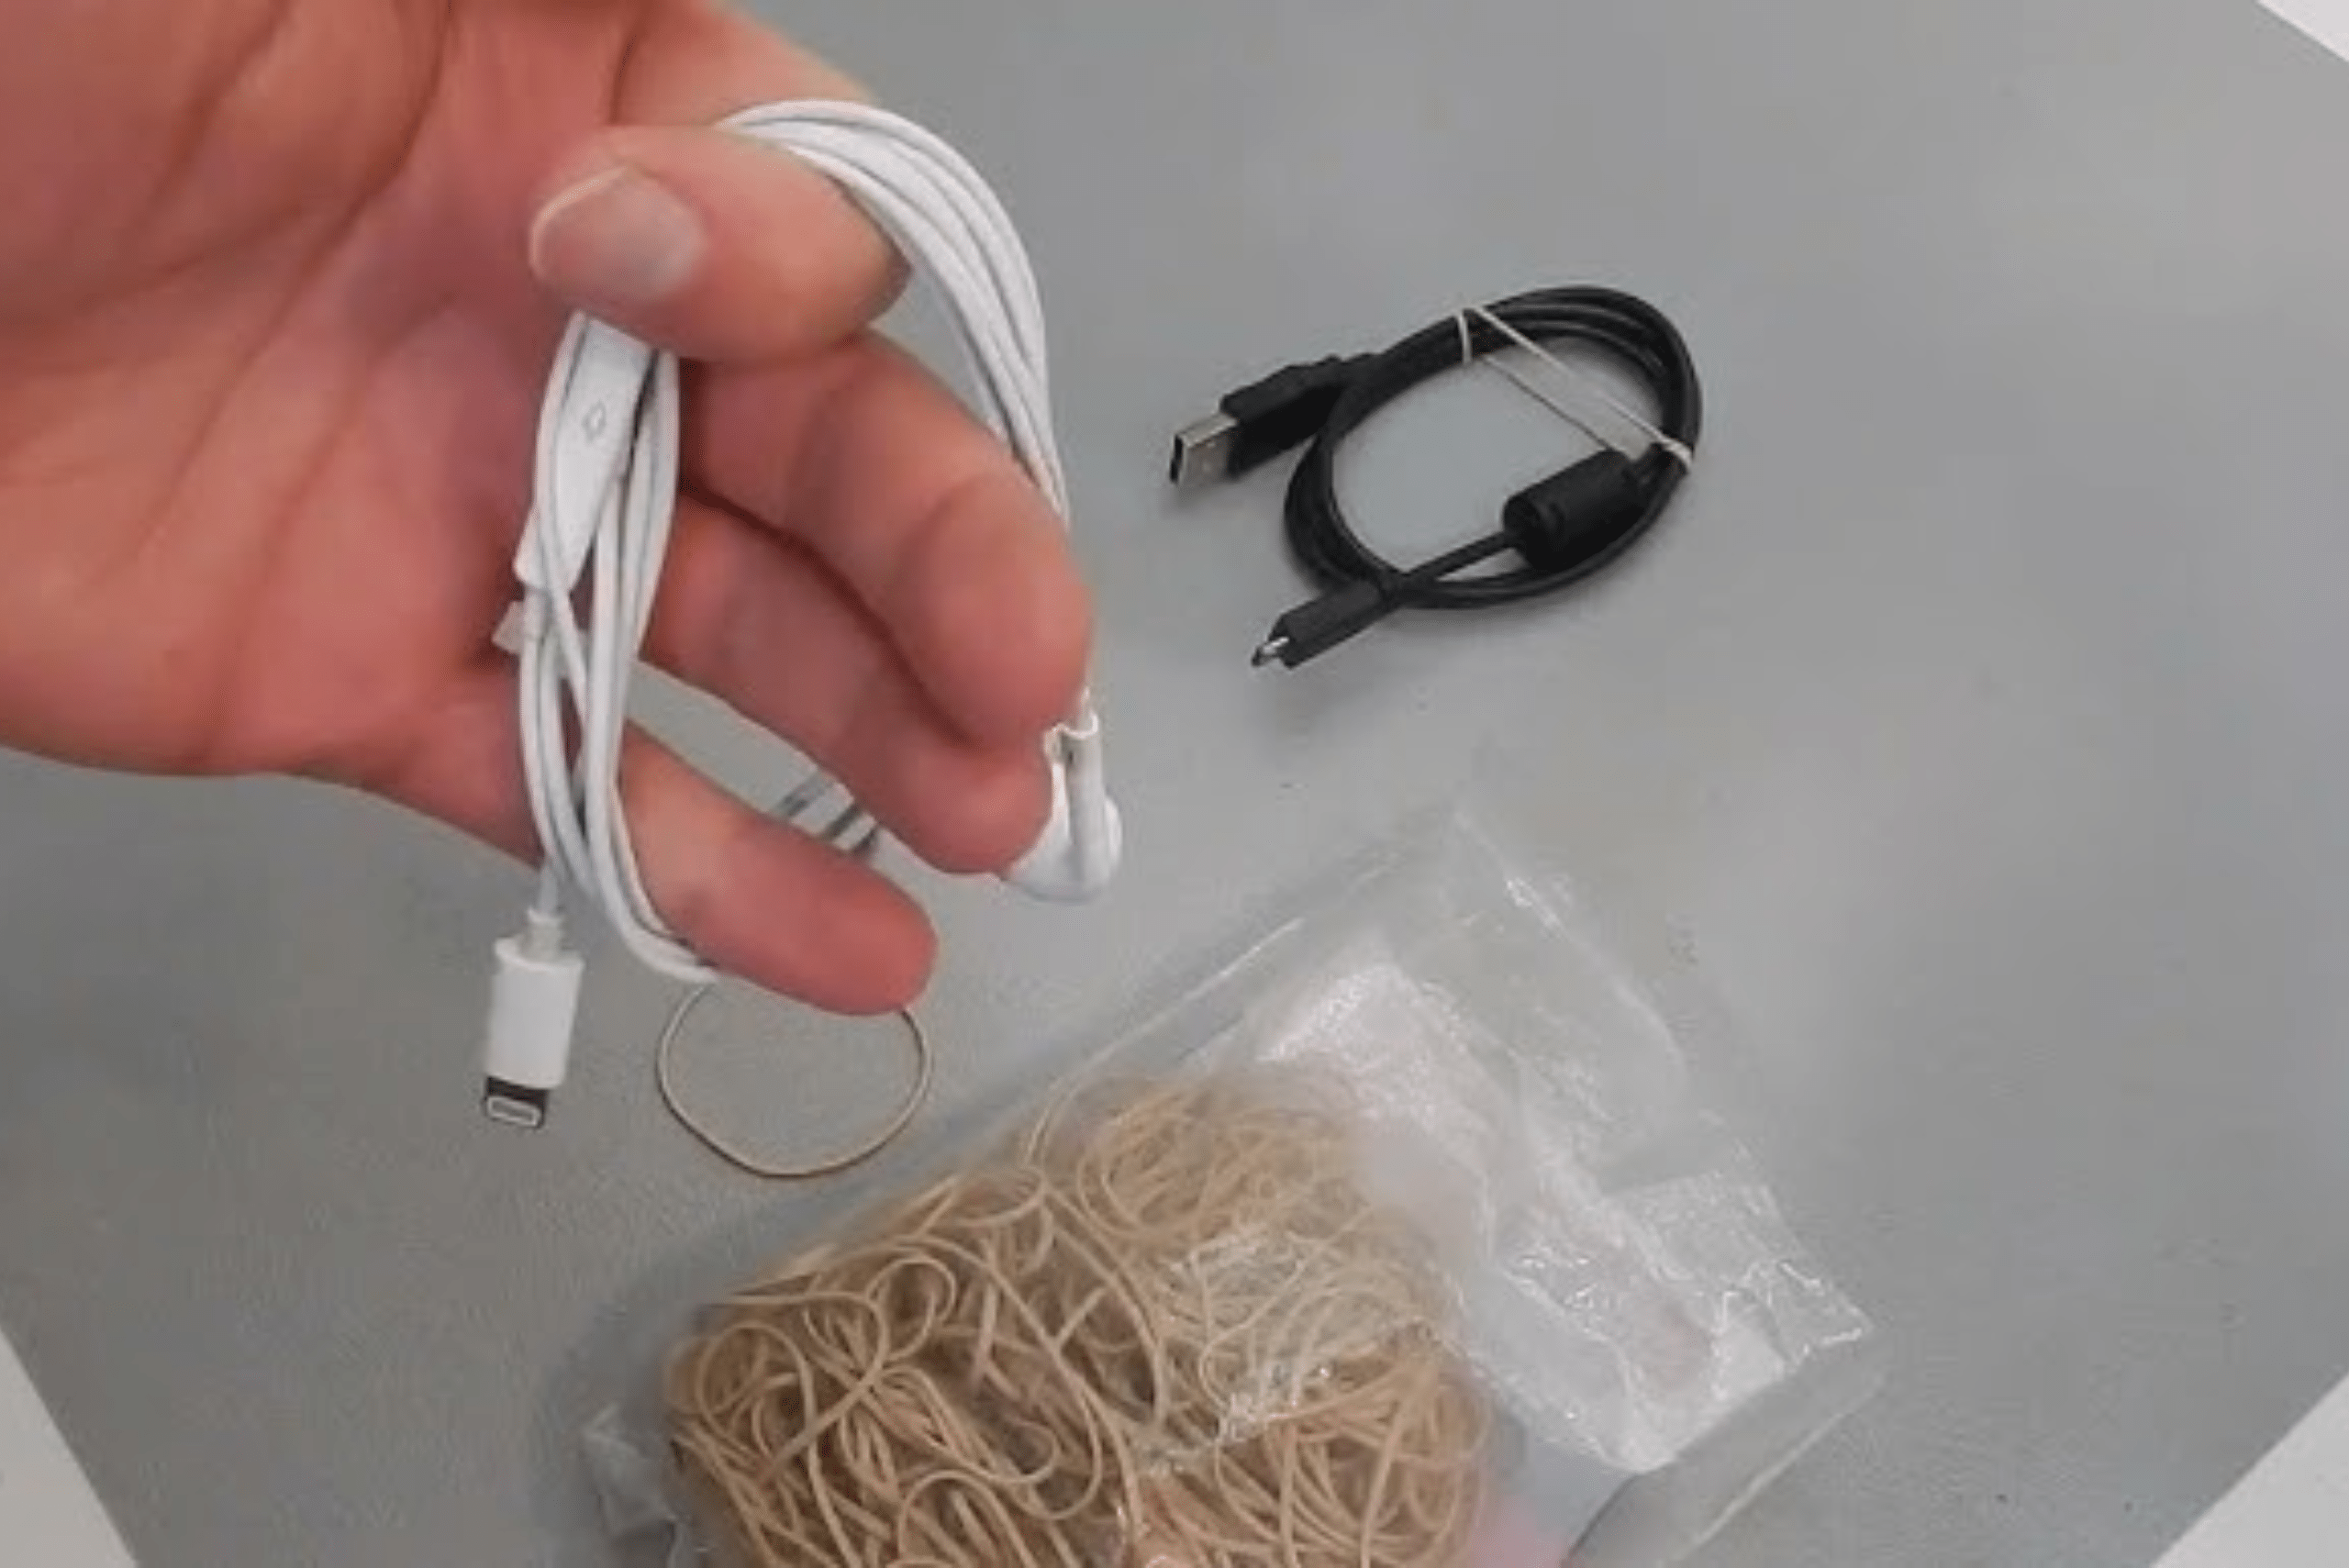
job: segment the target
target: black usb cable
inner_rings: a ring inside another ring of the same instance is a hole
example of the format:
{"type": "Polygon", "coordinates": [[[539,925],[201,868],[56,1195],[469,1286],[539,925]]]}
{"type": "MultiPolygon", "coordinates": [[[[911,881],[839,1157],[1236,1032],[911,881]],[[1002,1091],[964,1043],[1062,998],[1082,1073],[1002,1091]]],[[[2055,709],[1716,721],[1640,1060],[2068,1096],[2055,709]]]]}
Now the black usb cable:
{"type": "Polygon", "coordinates": [[[1701,424],[1701,394],[1696,367],[1681,334],[1659,310],[1634,296],[1600,286],[1571,286],[1534,291],[1442,319],[1376,354],[1334,357],[1291,366],[1225,396],[1215,414],[1186,429],[1175,439],[1169,478],[1179,484],[1236,476],[1302,445],[1308,447],[1287,490],[1284,518],[1291,550],[1322,592],[1277,618],[1253,661],[1294,668],[1339,645],[1397,609],[1476,610],[1553,594],[1604,569],[1637,542],[1663,515],[1691,464],[1701,424]],[[1621,365],[1647,386],[1656,411],[1643,450],[1607,447],[1511,496],[1494,532],[1407,569],[1385,561],[1353,530],[1335,498],[1334,470],[1338,450],[1349,435],[1402,394],[1449,371],[1522,342],[1585,345],[1621,365]],[[1519,563],[1473,574],[1465,570],[1508,551],[1519,563]]]}

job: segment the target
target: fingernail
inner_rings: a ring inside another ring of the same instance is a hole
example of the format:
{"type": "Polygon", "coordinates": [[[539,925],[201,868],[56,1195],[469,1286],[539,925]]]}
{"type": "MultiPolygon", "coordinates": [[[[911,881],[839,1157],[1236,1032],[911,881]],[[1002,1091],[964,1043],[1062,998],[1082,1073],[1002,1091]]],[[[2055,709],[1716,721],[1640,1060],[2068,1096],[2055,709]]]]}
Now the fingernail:
{"type": "Polygon", "coordinates": [[[697,268],[707,242],[701,220],[694,209],[650,176],[623,163],[586,176],[551,197],[540,208],[532,226],[529,248],[532,268],[549,286],[582,303],[636,306],[656,303],[677,292],[697,268]]]}

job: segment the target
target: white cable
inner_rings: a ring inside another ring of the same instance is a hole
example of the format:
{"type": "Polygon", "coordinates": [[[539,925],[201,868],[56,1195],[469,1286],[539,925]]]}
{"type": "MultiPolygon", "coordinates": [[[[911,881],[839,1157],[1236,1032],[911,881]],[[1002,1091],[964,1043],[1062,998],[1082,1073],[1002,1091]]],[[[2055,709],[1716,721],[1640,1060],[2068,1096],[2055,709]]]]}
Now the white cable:
{"type": "MultiPolygon", "coordinates": [[[[539,422],[533,503],[513,566],[521,590],[518,646],[521,749],[534,824],[545,856],[538,898],[523,932],[501,944],[486,1050],[485,1108],[497,1118],[535,1127],[565,1071],[581,966],[562,942],[562,905],[574,896],[591,901],[640,962],[695,986],[718,977],[665,922],[643,886],[618,785],[630,690],[665,560],[679,478],[679,368],[675,358],[584,315],[571,321],[554,360],[539,422]]],[[[756,107],[723,122],[725,128],[792,152],[838,183],[940,292],[961,342],[978,416],[1011,450],[1065,527],[1070,499],[1052,421],[1042,310],[1029,260],[1008,214],[975,171],[939,138],[899,117],[862,105],[808,101],[756,107]]],[[[1103,775],[1099,721],[1087,691],[1046,742],[1054,794],[1048,827],[1008,879],[1039,898],[1089,898],[1114,874],[1122,834],[1103,775]]],[[[869,851],[879,828],[854,803],[820,831],[833,842],[869,851]]],[[[820,772],[785,795],[775,814],[797,819],[833,789],[820,772]]]]}

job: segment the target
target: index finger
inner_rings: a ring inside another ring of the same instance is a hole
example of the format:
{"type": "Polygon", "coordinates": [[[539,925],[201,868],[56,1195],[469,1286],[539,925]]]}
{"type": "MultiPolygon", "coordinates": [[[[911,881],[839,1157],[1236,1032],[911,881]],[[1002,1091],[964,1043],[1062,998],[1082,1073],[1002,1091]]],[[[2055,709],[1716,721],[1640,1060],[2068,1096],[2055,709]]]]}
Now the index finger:
{"type": "Polygon", "coordinates": [[[1006,447],[908,355],[869,334],[810,360],[763,366],[696,366],[687,380],[685,479],[705,494],[803,543],[885,629],[894,647],[950,725],[976,742],[1010,744],[1038,737],[1070,709],[1083,686],[1091,635],[1090,606],[1063,522],[1006,447]]]}

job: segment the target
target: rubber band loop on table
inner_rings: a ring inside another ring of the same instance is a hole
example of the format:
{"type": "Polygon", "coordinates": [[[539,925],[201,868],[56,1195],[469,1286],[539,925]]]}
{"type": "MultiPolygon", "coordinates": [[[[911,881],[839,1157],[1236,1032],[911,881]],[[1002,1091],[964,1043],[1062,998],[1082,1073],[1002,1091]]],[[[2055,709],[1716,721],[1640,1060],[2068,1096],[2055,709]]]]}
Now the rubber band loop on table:
{"type": "Polygon", "coordinates": [[[935,1074],[934,1051],[925,1029],[911,1009],[900,1009],[896,1015],[910,1036],[915,1057],[915,1081],[896,1112],[874,1136],[844,1152],[803,1165],[785,1165],[762,1158],[718,1131],[690,1108],[677,1084],[674,1063],[677,1045],[688,1018],[713,986],[692,987],[676,1002],[655,1050],[655,1080],[661,1097],[673,1118],[713,1154],[751,1176],[775,1181],[805,1181],[839,1173],[873,1157],[905,1131],[928,1098],[935,1074]]]}

